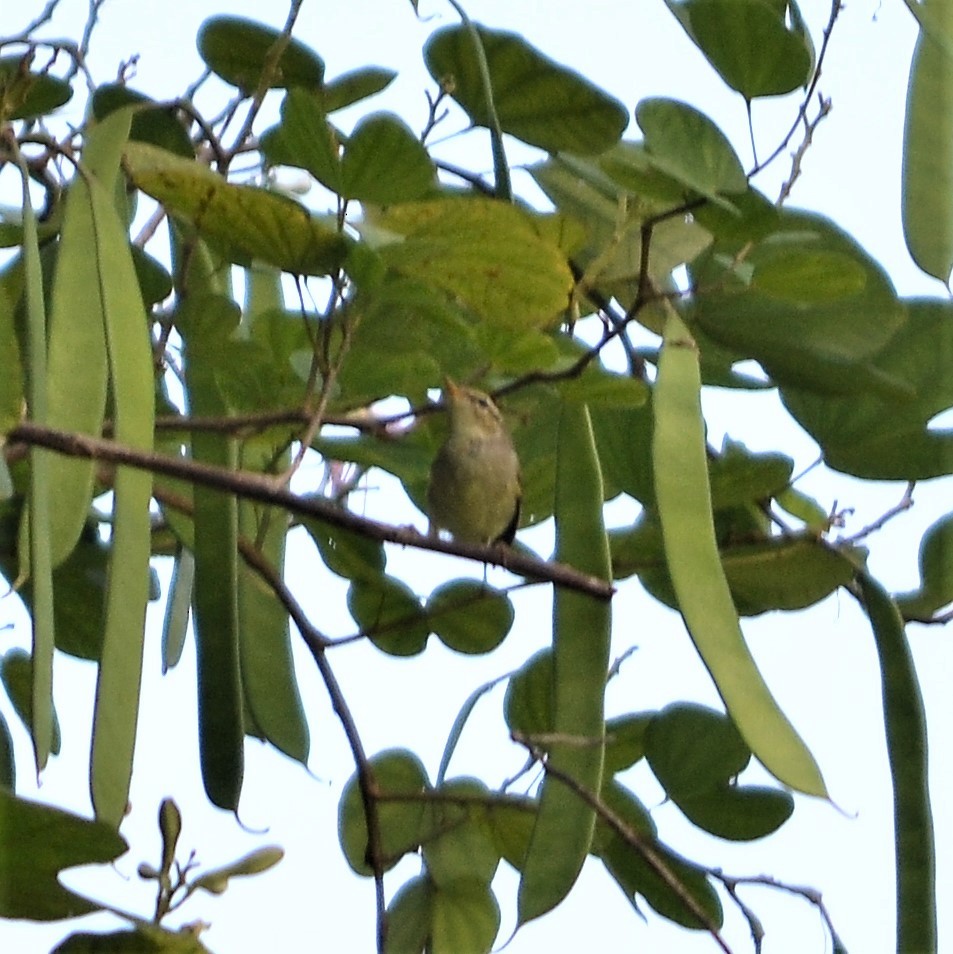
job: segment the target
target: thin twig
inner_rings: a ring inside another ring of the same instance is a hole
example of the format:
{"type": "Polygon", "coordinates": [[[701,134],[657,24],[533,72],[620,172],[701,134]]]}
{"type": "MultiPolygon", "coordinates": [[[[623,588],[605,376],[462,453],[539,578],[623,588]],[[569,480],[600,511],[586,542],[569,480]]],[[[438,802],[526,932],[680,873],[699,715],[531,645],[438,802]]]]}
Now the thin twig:
{"type": "Polygon", "coordinates": [[[378,804],[380,794],[354,718],[325,651],[331,643],[311,622],[277,571],[247,539],[239,539],[239,550],[244,560],[269,586],[288,612],[313,658],[329,695],[334,710],[343,728],[355,765],[364,811],[368,837],[367,860],[373,871],[376,898],[379,954],[384,954],[387,932],[386,903],[383,884],[384,860],[378,804]]]}
{"type": "Polygon", "coordinates": [[[806,121],[807,111],[812,100],[820,78],[824,61],[826,57],[831,36],[837,19],[843,7],[841,0],[832,0],[830,16],[823,32],[822,42],[818,55],[814,73],[796,117],[788,132],[773,152],[762,162],[756,164],[748,174],[749,180],[769,165],[786,149],[802,123],[806,121]]]}
{"type": "Polygon", "coordinates": [[[718,927],[671,870],[650,839],[630,826],[597,796],[584,787],[571,775],[553,766],[537,748],[523,734],[514,732],[511,738],[527,747],[531,754],[540,761],[546,773],[564,784],[592,809],[601,820],[607,825],[629,846],[636,851],[665,884],[674,892],[686,909],[712,936],[723,952],[731,954],[730,949],[720,934],[718,927]]]}
{"type": "Polygon", "coordinates": [[[883,528],[890,520],[912,508],[914,504],[913,494],[917,481],[909,481],[906,486],[904,493],[900,500],[879,517],[853,535],[839,539],[837,544],[854,544],[864,539],[871,534],[883,528]]]}
{"type": "Polygon", "coordinates": [[[292,0],[287,19],[280,35],[267,53],[260,78],[247,114],[231,149],[226,154],[226,168],[219,170],[225,173],[228,164],[241,148],[250,135],[256,118],[276,73],[282,56],[290,43],[293,29],[304,0],[292,0]]]}
{"type": "MultiPolygon", "coordinates": [[[[823,902],[821,892],[812,887],[793,885],[780,881],[773,877],[766,875],[736,877],[727,875],[719,869],[707,869],[709,874],[721,882],[732,897],[740,905],[743,914],[749,909],[737,899],[736,891],[737,885],[761,885],[800,896],[816,907],[830,935],[835,950],[846,950],[834,926],[828,910],[823,902]]],[[[756,944],[756,950],[760,950],[760,944],[756,944]]],[[[760,923],[755,917],[755,921],[760,927],[760,923]]],[[[761,930],[761,937],[765,933],[761,930]]]]}

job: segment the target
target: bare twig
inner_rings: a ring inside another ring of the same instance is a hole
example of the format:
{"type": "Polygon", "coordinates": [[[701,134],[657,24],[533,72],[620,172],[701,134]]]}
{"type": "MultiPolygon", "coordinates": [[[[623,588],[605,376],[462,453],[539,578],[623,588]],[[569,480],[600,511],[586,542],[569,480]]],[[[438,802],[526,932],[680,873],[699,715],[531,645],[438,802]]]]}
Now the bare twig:
{"type": "Polygon", "coordinates": [[[803,117],[804,133],[801,142],[792,157],[791,171],[788,177],[782,185],[776,203],[779,208],[789,197],[795,183],[800,176],[803,159],[813,142],[814,133],[820,124],[831,111],[832,103],[830,99],[823,97],[819,92],[818,97],[818,112],[812,120],[808,120],[805,112],[803,117]]]}
{"type": "MultiPolygon", "coordinates": [[[[719,869],[708,869],[708,873],[723,884],[731,897],[739,904],[743,914],[748,918],[747,907],[737,898],[736,889],[738,885],[761,885],[800,896],[816,907],[831,937],[835,950],[847,950],[836,931],[829,913],[823,902],[821,892],[812,887],[787,884],[767,875],[735,877],[729,876],[719,869]]],[[[756,942],[756,950],[760,950],[760,943],[756,942]]],[[[760,928],[760,922],[754,917],[755,922],[760,928]]],[[[764,933],[762,928],[760,934],[762,938],[764,933]]],[[[755,928],[753,927],[752,932],[755,937],[755,928]]],[[[749,919],[749,925],[753,924],[749,919]]]]}
{"type": "Polygon", "coordinates": [[[33,34],[38,28],[51,21],[56,9],[59,5],[60,0],[48,0],[47,4],[37,17],[32,21],[19,33],[9,37],[1,38],[6,42],[12,42],[25,41],[31,39],[33,34]]]}
{"type": "Polygon", "coordinates": [[[821,76],[823,64],[827,53],[831,36],[837,19],[843,7],[842,0],[832,0],[830,15],[823,32],[822,42],[818,55],[814,73],[796,117],[790,129],[774,151],[763,161],[756,164],[748,174],[749,179],[771,164],[788,146],[801,124],[805,122],[808,110],[821,76]]]}
{"type": "Polygon", "coordinates": [[[916,485],[916,481],[909,481],[900,500],[879,517],[856,533],[838,540],[838,544],[854,544],[864,539],[871,534],[883,528],[890,520],[912,508],[914,504],[913,493],[916,485]]]}

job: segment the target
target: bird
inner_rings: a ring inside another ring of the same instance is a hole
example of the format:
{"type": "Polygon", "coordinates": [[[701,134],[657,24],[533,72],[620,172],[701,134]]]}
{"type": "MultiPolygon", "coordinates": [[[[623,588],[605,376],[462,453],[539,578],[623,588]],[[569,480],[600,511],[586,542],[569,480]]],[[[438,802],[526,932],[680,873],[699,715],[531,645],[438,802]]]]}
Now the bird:
{"type": "Polygon", "coordinates": [[[512,543],[520,517],[521,488],[520,463],[512,440],[501,413],[489,395],[474,388],[459,385],[447,376],[443,383],[443,392],[450,419],[448,435],[432,462],[427,497],[432,536],[442,529],[449,532],[455,541],[482,544],[499,542],[512,543]]]}

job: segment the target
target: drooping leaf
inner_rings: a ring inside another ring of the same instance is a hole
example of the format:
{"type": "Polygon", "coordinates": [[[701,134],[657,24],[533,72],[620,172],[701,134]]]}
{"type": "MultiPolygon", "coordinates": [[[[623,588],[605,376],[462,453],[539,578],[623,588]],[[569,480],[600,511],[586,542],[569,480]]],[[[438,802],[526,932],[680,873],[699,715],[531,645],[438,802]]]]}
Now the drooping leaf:
{"type": "Polygon", "coordinates": [[[692,278],[700,292],[693,299],[690,317],[707,337],[741,358],[755,358],[777,383],[825,393],[858,393],[877,388],[894,400],[905,386],[870,364],[904,322],[904,312],[887,275],[856,242],[825,219],[805,212],[782,212],[778,229],[749,247],[739,268],[729,265],[738,243],[716,244],[691,265],[692,278]],[[818,286],[804,280],[798,262],[834,275],[818,286]],[[759,287],[757,276],[767,270],[768,287],[759,287]]]}
{"type": "MultiPolygon", "coordinates": [[[[32,732],[33,719],[32,714],[33,703],[31,689],[33,681],[33,660],[29,653],[18,647],[13,647],[0,657],[0,681],[16,713],[27,730],[32,732]]],[[[52,729],[50,745],[51,754],[56,755],[60,752],[61,736],[58,717],[54,706],[52,714],[52,729]]]]}
{"type": "Polygon", "coordinates": [[[229,183],[204,165],[183,159],[144,143],[129,143],[125,155],[127,169],[135,185],[161,203],[174,215],[187,221],[222,249],[239,265],[258,260],[294,274],[325,275],[342,264],[348,243],[335,229],[313,216],[299,203],[266,189],[229,183]]]}
{"type": "Polygon", "coordinates": [[[708,926],[717,930],[722,925],[723,914],[718,895],[704,870],[682,858],[657,840],[655,826],[650,814],[634,794],[616,781],[610,781],[604,785],[601,795],[602,801],[639,841],[643,847],[642,851],[600,821],[594,842],[594,851],[634,906],[642,896],[656,912],[681,926],[698,930],[708,926]]]}
{"type": "Polygon", "coordinates": [[[102,84],[95,91],[92,98],[92,111],[97,120],[101,120],[111,113],[126,106],[132,105],[140,107],[133,115],[129,136],[131,140],[146,142],[186,158],[194,158],[195,151],[185,127],[173,107],[156,104],[147,95],[137,92],[124,84],[102,84]]]}
{"type": "Polygon", "coordinates": [[[387,908],[388,930],[384,954],[420,954],[424,951],[431,932],[432,913],[433,885],[425,875],[420,875],[406,882],[399,888],[387,908]]]}
{"type": "Polygon", "coordinates": [[[490,885],[496,872],[501,856],[495,842],[492,827],[484,814],[473,807],[481,798],[490,803],[492,797],[485,785],[474,779],[454,779],[435,790],[433,802],[429,805],[431,830],[423,842],[422,852],[428,875],[438,888],[452,887],[455,882],[468,879],[490,885]]]}
{"type": "Polygon", "coordinates": [[[431,951],[435,954],[454,954],[465,951],[475,954],[489,954],[499,931],[501,917],[498,903],[489,885],[474,879],[461,879],[451,884],[436,888],[431,902],[432,908],[431,951]]]}
{"type": "Polygon", "coordinates": [[[866,479],[909,480],[927,479],[953,472],[953,430],[931,425],[934,416],[953,406],[953,377],[948,373],[953,356],[953,307],[948,302],[916,299],[906,303],[904,323],[873,359],[873,368],[889,379],[904,384],[907,393],[895,395],[865,389],[849,395],[821,395],[793,386],[781,387],[781,397],[790,412],[821,446],[828,466],[866,479]]]}
{"type": "Polygon", "coordinates": [[[724,81],[747,99],[788,93],[808,83],[813,65],[813,47],[808,33],[795,25],[789,27],[785,24],[783,11],[762,0],[666,0],[667,6],[724,81]]]}

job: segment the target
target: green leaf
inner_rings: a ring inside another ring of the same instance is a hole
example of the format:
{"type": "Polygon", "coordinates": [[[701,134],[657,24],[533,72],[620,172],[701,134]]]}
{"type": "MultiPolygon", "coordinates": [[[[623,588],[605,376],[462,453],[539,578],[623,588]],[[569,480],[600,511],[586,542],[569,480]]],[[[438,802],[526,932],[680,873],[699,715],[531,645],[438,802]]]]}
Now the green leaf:
{"type": "Polygon", "coordinates": [[[825,796],[827,790],[813,757],[778,706],[765,683],[744,640],[719,557],[714,530],[700,399],[700,376],[695,342],[673,309],[669,312],[655,395],[655,424],[653,450],[657,505],[664,539],[666,560],[682,614],[690,634],[744,740],[766,768],[782,782],[806,793],[825,796]]]}
{"type": "Polygon", "coordinates": [[[914,300],[907,303],[905,320],[894,336],[874,358],[874,368],[884,376],[907,385],[908,392],[903,398],[866,389],[849,395],[819,395],[787,385],[781,388],[781,397],[790,412],[821,446],[827,466],[867,479],[908,480],[925,479],[953,472],[953,430],[930,425],[934,416],[953,406],[953,377],[948,373],[953,352],[953,307],[946,301],[914,300]]]}
{"type": "Polygon", "coordinates": [[[724,81],[748,100],[762,96],[782,95],[808,83],[813,65],[813,48],[807,33],[785,26],[783,13],[762,0],[666,0],[666,4],[724,81]]]}
{"type": "Polygon", "coordinates": [[[630,767],[643,758],[645,753],[645,737],[646,731],[654,716],[655,712],[639,712],[613,718],[606,721],[606,744],[604,772],[607,777],[630,767]]]}
{"type": "MultiPolygon", "coordinates": [[[[427,805],[424,797],[430,788],[424,767],[416,755],[405,750],[395,749],[380,753],[369,760],[369,769],[373,774],[375,792],[391,797],[377,801],[381,856],[385,871],[391,869],[403,855],[416,849],[426,833],[427,805]],[[402,800],[395,796],[413,796],[402,800]]],[[[350,778],[343,791],[339,806],[338,831],[343,853],[354,873],[370,877],[374,872],[368,861],[368,840],[365,808],[356,773],[350,778]]]]}
{"type": "Polygon", "coordinates": [[[361,534],[312,519],[305,518],[302,523],[317,547],[326,566],[334,573],[347,579],[358,579],[373,580],[380,577],[384,570],[386,562],[383,546],[380,542],[361,534]]]}
{"type": "Polygon", "coordinates": [[[551,733],[554,725],[553,706],[553,658],[551,649],[543,649],[531,656],[510,678],[504,700],[504,717],[510,732],[529,737],[551,733]]]}
{"type": "Polygon", "coordinates": [[[728,139],[708,117],[691,106],[674,100],[653,98],[640,101],[636,111],[636,118],[645,135],[645,146],[656,166],[669,175],[703,195],[715,199],[721,193],[744,192],[747,188],[747,181],[742,165],[728,139]]]}
{"type": "MultiPolygon", "coordinates": [[[[921,31],[913,53],[908,84],[903,149],[902,190],[902,214],[904,237],[911,256],[923,271],[945,283],[949,282],[953,261],[953,105],[953,55],[925,31],[921,31]]],[[[940,28],[948,32],[953,26],[953,7],[946,3],[931,4],[931,14],[938,18],[940,28]]]]}
{"type": "Polygon", "coordinates": [[[97,120],[101,120],[118,109],[131,105],[139,107],[133,115],[129,136],[131,140],[146,142],[186,158],[194,158],[195,150],[175,107],[157,104],[147,96],[121,84],[105,84],[97,87],[92,98],[92,111],[97,120]]]}
{"type": "Polygon", "coordinates": [[[384,205],[421,199],[436,188],[435,169],[426,150],[412,131],[398,118],[389,114],[379,113],[363,118],[348,139],[341,166],[344,197],[384,205]]]}
{"type": "Polygon", "coordinates": [[[787,486],[792,475],[794,463],[791,458],[779,453],[750,453],[743,444],[726,439],[721,454],[712,459],[709,465],[712,500],[714,509],[722,509],[768,499],[787,486]]]}
{"type": "Polygon", "coordinates": [[[599,823],[594,848],[608,871],[635,907],[639,894],[661,915],[686,928],[699,929],[705,927],[686,901],[686,897],[691,899],[713,927],[720,928],[724,919],[719,899],[704,870],[680,857],[656,839],[656,828],[648,811],[633,793],[614,780],[602,787],[602,801],[629,829],[644,847],[641,851],[603,823],[599,823]],[[663,877],[660,867],[667,873],[668,878],[663,877]]]}
{"type": "Polygon", "coordinates": [[[434,632],[449,649],[468,654],[478,654],[490,652],[500,644],[511,629],[515,613],[511,602],[505,593],[469,580],[458,580],[439,586],[429,597],[426,607],[428,620],[434,632]]]}
{"type": "Polygon", "coordinates": [[[384,262],[402,273],[418,279],[462,300],[486,321],[513,327],[536,327],[551,322],[566,306],[573,281],[561,250],[539,234],[532,216],[510,205],[491,200],[451,198],[395,206],[380,214],[378,225],[405,238],[379,248],[384,262]]]}
{"type": "Polygon", "coordinates": [[[199,232],[225,249],[233,261],[241,265],[256,259],[288,272],[301,275],[327,275],[342,263],[347,250],[347,241],[335,229],[314,217],[300,204],[286,197],[258,187],[230,184],[203,164],[183,159],[144,143],[129,143],[125,155],[127,169],[135,185],[161,203],[174,215],[192,224],[199,232]]]}
{"type": "Polygon", "coordinates": [[[489,886],[495,875],[501,856],[495,842],[492,829],[486,817],[471,806],[457,803],[453,799],[468,800],[491,799],[490,792],[483,783],[473,779],[454,779],[434,791],[434,799],[429,806],[432,831],[423,842],[423,855],[428,875],[437,888],[449,888],[461,880],[472,880],[489,886]]]}
{"type": "Polygon", "coordinates": [[[735,360],[754,358],[773,379],[781,384],[826,393],[856,394],[877,388],[894,402],[905,385],[868,366],[904,323],[904,312],[887,275],[849,236],[821,217],[806,213],[783,211],[779,228],[750,247],[739,269],[732,264],[738,248],[734,242],[717,245],[691,265],[692,279],[700,291],[693,300],[690,316],[707,338],[735,353],[735,360]],[[829,280],[822,295],[794,283],[794,274],[782,293],[771,277],[766,291],[755,278],[764,267],[777,278],[783,272],[789,259],[796,274],[799,262],[825,263],[845,278],[829,280]]]}
{"type": "Polygon", "coordinates": [[[495,842],[502,857],[517,870],[521,870],[527,854],[536,820],[537,802],[528,798],[515,798],[511,796],[505,799],[498,799],[487,806],[486,811],[493,830],[495,842]]]}
{"type": "MultiPolygon", "coordinates": [[[[757,543],[724,546],[720,551],[721,563],[738,615],[753,616],[776,610],[794,611],[813,605],[848,583],[853,576],[853,566],[846,557],[820,542],[811,535],[778,537],[757,543]]],[[[657,559],[658,551],[655,545],[649,545],[645,552],[645,561],[635,568],[643,584],[653,596],[670,606],[678,609],[678,601],[666,566],[657,559]]]]}
{"type": "Polygon", "coordinates": [[[234,877],[247,876],[263,873],[278,864],[284,858],[284,850],[277,846],[267,846],[252,851],[236,861],[205,873],[193,881],[192,885],[213,894],[222,894],[227,888],[229,880],[234,877]]]}
{"type": "MultiPolygon", "coordinates": [[[[31,691],[33,675],[33,661],[29,653],[18,647],[13,647],[0,657],[0,681],[15,711],[26,729],[32,733],[32,696],[31,691]]],[[[61,736],[58,718],[54,706],[52,714],[52,729],[50,747],[51,754],[60,754],[61,736]]]]}
{"type": "Polygon", "coordinates": [[[402,884],[387,907],[388,928],[384,954],[423,954],[431,931],[434,887],[426,876],[418,876],[402,884]]]}
{"type": "Polygon", "coordinates": [[[732,722],[722,714],[698,705],[678,703],[666,707],[651,720],[646,733],[646,755],[653,772],[674,802],[694,824],[719,837],[737,840],[749,840],[765,836],[776,830],[793,813],[793,800],[789,793],[777,789],[733,784],[733,779],[749,762],[751,753],[732,722]]]}
{"type": "Polygon", "coordinates": [[[435,954],[457,954],[464,951],[474,954],[487,954],[491,951],[500,927],[500,908],[489,885],[476,880],[461,879],[451,884],[436,888],[432,900],[432,924],[430,950],[435,954]]]}
{"type": "Polygon", "coordinates": [[[368,637],[378,649],[391,655],[402,656],[418,655],[425,648],[430,631],[425,613],[413,591],[399,580],[383,575],[375,579],[360,579],[352,581],[347,597],[348,608],[363,634],[368,637]]]}
{"type": "Polygon", "coordinates": [[[281,124],[266,131],[262,137],[261,148],[270,164],[287,165],[305,169],[319,182],[335,193],[343,193],[343,176],[340,155],[340,142],[337,132],[328,122],[319,97],[304,89],[290,89],[281,105],[281,124]]]}
{"type": "Polygon", "coordinates": [[[896,951],[937,951],[937,930],[934,833],[928,779],[926,720],[920,687],[901,617],[896,606],[877,581],[862,572],[858,577],[863,603],[871,623],[881,670],[884,717],[893,793],[896,864],[896,951]]]}
{"type": "MultiPolygon", "coordinates": [[[[597,794],[601,788],[605,739],[604,698],[608,664],[611,617],[609,602],[559,588],[554,592],[552,674],[553,733],[572,738],[567,742],[554,742],[549,751],[547,765],[570,777],[584,790],[597,794]]],[[[565,402],[562,407],[559,428],[556,486],[556,559],[602,579],[610,578],[608,545],[603,520],[602,478],[587,406],[565,402]]],[[[541,793],[539,813],[523,868],[518,897],[518,924],[523,924],[553,908],[568,894],[577,878],[590,847],[595,819],[594,810],[561,780],[547,773],[541,793]]]]}
{"type": "MultiPolygon", "coordinates": [[[[246,94],[254,92],[265,75],[271,52],[283,36],[278,30],[251,20],[234,16],[221,15],[208,18],[199,30],[197,44],[199,54],[211,71],[246,94]]],[[[322,85],[325,64],[316,53],[296,39],[291,37],[267,78],[267,88],[284,88],[302,86],[316,90],[322,85]]]]}
{"type": "Polygon", "coordinates": [[[0,57],[0,123],[21,119],[29,119],[47,114],[68,102],[73,93],[69,83],[43,72],[33,72],[29,68],[34,53],[0,57]]]}
{"type": "Polygon", "coordinates": [[[397,72],[379,67],[363,67],[348,72],[325,84],[320,92],[324,111],[329,114],[375,95],[388,87],[397,76],[397,72]]]}
{"type": "Polygon", "coordinates": [[[866,282],[866,272],[852,256],[835,250],[815,249],[808,247],[788,247],[781,245],[774,248],[766,249],[754,269],[751,281],[751,287],[771,298],[794,303],[810,304],[845,299],[863,292],[866,282]]]}
{"type": "Polygon", "coordinates": [[[180,547],[175,557],[167,600],[162,633],[162,670],[164,675],[178,664],[187,638],[194,579],[194,557],[192,551],[180,547]]]}
{"type": "Polygon", "coordinates": [[[5,848],[0,854],[0,882],[5,888],[0,894],[0,917],[46,921],[75,917],[101,909],[101,905],[64,887],[57,878],[62,870],[80,865],[111,862],[127,850],[127,844],[112,826],[80,818],[59,809],[18,798],[0,786],[0,842],[5,848]]]}
{"type": "Polygon", "coordinates": [[[209,954],[209,950],[203,945],[189,925],[177,931],[170,931],[155,925],[140,923],[135,930],[126,930],[103,934],[80,932],[72,934],[56,947],[50,954],[209,954]]]}
{"type": "MultiPolygon", "coordinates": [[[[583,155],[599,153],[619,140],[627,123],[629,113],[623,105],[578,74],[555,63],[517,34],[478,27],[489,71],[494,105],[502,131],[550,152],[566,151],[583,155]]],[[[466,26],[451,26],[435,32],[424,48],[424,59],[432,77],[454,97],[475,125],[490,126],[478,56],[466,26]]]]}

